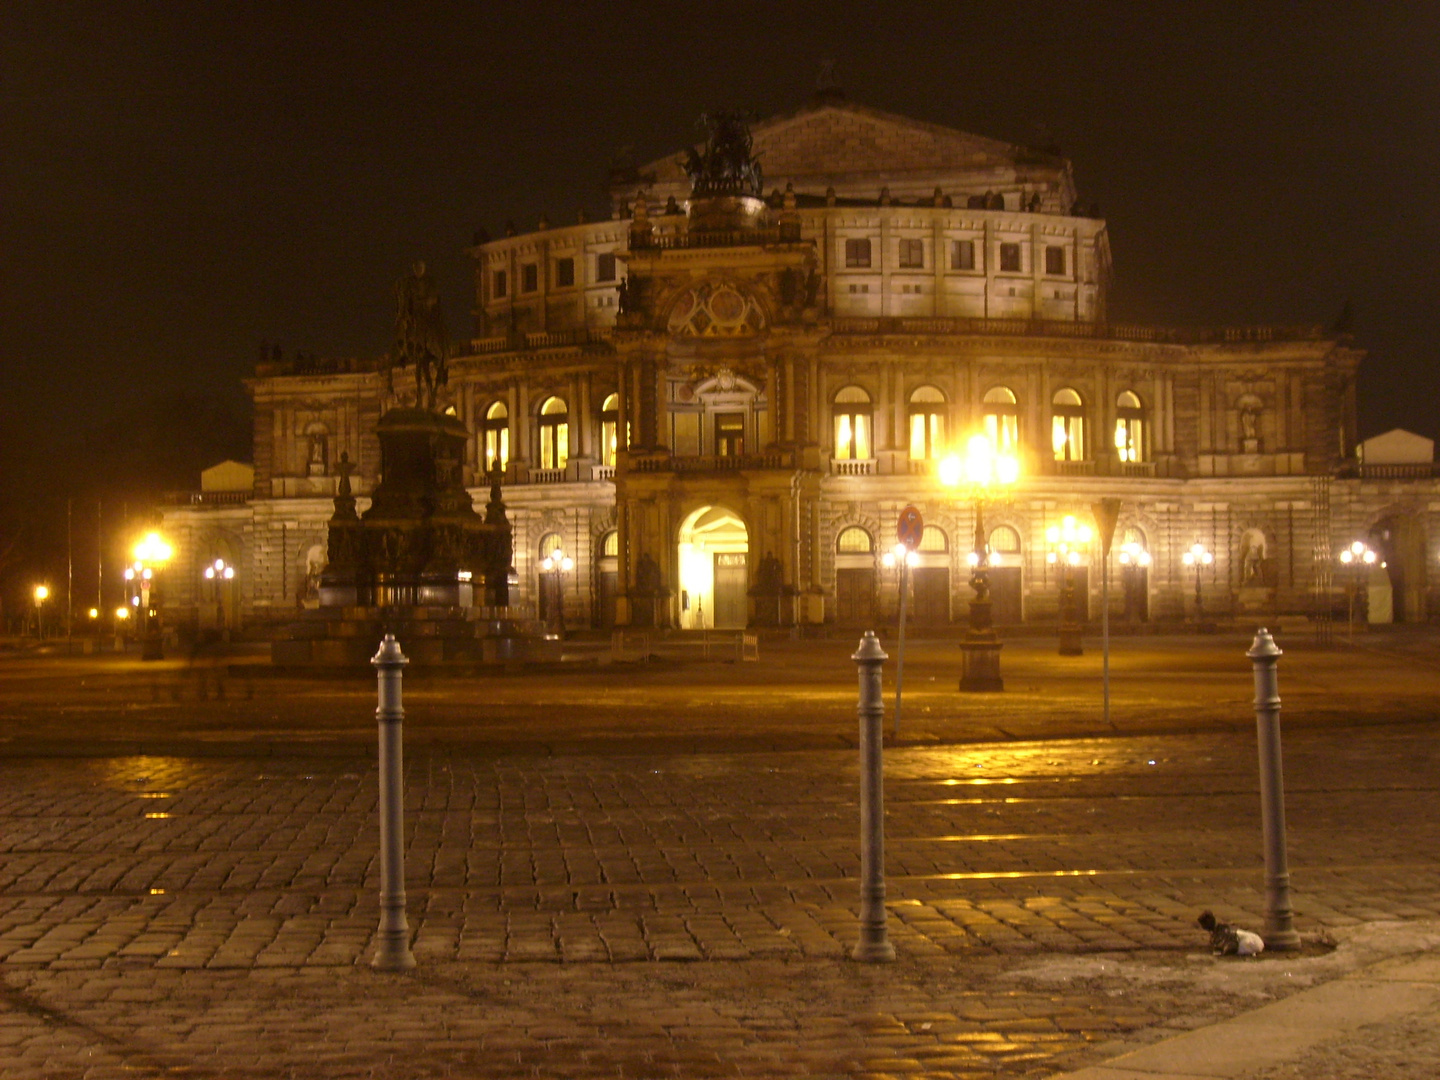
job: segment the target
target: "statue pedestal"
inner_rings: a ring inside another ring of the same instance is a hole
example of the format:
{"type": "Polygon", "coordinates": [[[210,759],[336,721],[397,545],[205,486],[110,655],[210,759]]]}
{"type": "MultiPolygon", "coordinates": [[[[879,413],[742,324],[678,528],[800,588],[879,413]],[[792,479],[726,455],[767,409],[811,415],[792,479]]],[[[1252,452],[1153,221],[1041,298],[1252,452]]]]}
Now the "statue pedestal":
{"type": "Polygon", "coordinates": [[[963,659],[962,676],[959,685],[960,690],[970,692],[1003,692],[1003,681],[1000,674],[1000,650],[1004,647],[993,631],[971,632],[960,644],[963,659]]]}

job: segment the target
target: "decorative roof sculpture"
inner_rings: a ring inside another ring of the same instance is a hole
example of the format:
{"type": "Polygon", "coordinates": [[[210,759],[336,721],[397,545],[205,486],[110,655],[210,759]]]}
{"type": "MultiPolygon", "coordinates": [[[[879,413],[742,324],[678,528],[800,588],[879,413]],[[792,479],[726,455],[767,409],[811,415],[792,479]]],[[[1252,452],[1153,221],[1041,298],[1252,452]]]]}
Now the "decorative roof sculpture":
{"type": "Polygon", "coordinates": [[[707,129],[708,137],[703,154],[688,147],[684,168],[690,179],[694,197],[747,195],[759,198],[763,193],[763,176],[761,166],[752,152],[753,144],[747,121],[741,113],[723,111],[703,114],[699,122],[707,129]]]}

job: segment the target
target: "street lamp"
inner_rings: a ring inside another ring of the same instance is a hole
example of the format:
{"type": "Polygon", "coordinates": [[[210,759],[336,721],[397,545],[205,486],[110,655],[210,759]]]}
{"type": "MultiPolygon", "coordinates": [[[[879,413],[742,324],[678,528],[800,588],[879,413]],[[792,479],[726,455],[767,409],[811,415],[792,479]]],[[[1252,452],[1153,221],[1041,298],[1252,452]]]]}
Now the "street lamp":
{"type": "Polygon", "coordinates": [[[46,585],[41,584],[34,587],[33,593],[37,622],[37,639],[43,639],[43,605],[48,598],[50,591],[46,585]]]}
{"type": "Polygon", "coordinates": [[[553,575],[551,592],[552,600],[551,621],[558,635],[563,638],[564,634],[564,606],[562,575],[573,570],[574,566],[573,559],[563,553],[563,549],[557,548],[541,561],[541,571],[553,575]]]}
{"type": "Polygon", "coordinates": [[[952,454],[940,462],[938,473],[941,481],[946,487],[963,488],[975,503],[975,529],[972,550],[967,561],[972,569],[970,583],[974,594],[970,604],[969,628],[961,646],[964,663],[960,689],[967,691],[1002,691],[1003,685],[999,670],[1000,643],[993,627],[988,578],[989,557],[987,537],[983,521],[983,500],[990,489],[1013,485],[1018,480],[1019,462],[1014,456],[1000,453],[986,435],[976,434],[968,440],[964,457],[952,454]]]}
{"type": "Polygon", "coordinates": [[[1198,539],[1189,549],[1182,554],[1182,561],[1185,566],[1194,568],[1195,574],[1195,604],[1197,625],[1203,620],[1203,614],[1201,583],[1201,575],[1203,567],[1211,565],[1213,561],[1213,556],[1198,539]]]}
{"type": "Polygon", "coordinates": [[[1089,526],[1078,523],[1073,515],[1065,515],[1060,525],[1050,525],[1046,532],[1048,564],[1060,567],[1060,606],[1059,655],[1078,656],[1083,654],[1083,627],[1078,622],[1073,570],[1084,562],[1093,533],[1089,526]]]}
{"type": "Polygon", "coordinates": [[[163,660],[163,642],[158,614],[158,573],[174,554],[173,548],[156,532],[150,532],[137,543],[132,550],[133,564],[125,570],[125,579],[137,591],[131,601],[139,610],[141,620],[142,660],[163,660]]]}
{"type": "Polygon", "coordinates": [[[1150,565],[1152,560],[1150,554],[1137,541],[1128,541],[1120,546],[1118,557],[1122,567],[1122,577],[1125,596],[1125,615],[1127,622],[1133,620],[1139,612],[1144,598],[1142,591],[1145,580],[1144,572],[1150,565]]]}
{"type": "Polygon", "coordinates": [[[216,606],[216,627],[228,641],[228,627],[225,616],[225,596],[229,586],[235,576],[234,567],[230,565],[222,558],[216,558],[211,564],[206,566],[202,576],[210,583],[212,601],[216,606]]]}
{"type": "Polygon", "coordinates": [[[1339,553],[1339,560],[1344,567],[1352,571],[1347,591],[1348,597],[1347,629],[1352,642],[1354,631],[1354,619],[1357,599],[1363,589],[1366,601],[1362,608],[1368,619],[1368,577],[1370,568],[1378,562],[1378,554],[1361,541],[1357,540],[1339,553]]]}

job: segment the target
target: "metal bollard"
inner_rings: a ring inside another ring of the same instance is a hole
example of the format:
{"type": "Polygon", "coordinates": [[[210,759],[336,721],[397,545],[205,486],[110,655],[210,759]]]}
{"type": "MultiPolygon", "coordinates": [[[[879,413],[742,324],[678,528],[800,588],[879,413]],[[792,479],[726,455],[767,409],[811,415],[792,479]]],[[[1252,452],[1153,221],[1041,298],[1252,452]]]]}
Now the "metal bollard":
{"type": "Polygon", "coordinates": [[[867,631],[852,659],[857,663],[859,690],[857,710],[859,725],[861,815],[861,886],[860,937],[851,955],[856,961],[882,962],[895,960],[895,950],[887,939],[883,847],[884,810],[882,772],[882,735],[884,712],[882,696],[882,665],[888,659],[873,631],[867,631]]]}
{"type": "Polygon", "coordinates": [[[1282,759],[1279,718],[1281,702],[1278,693],[1277,662],[1282,653],[1266,628],[1260,628],[1247,655],[1253,663],[1265,864],[1266,912],[1264,940],[1267,949],[1282,951],[1299,949],[1301,940],[1294,928],[1286,850],[1282,759]]]}
{"type": "Polygon", "coordinates": [[[402,680],[403,668],[408,662],[394,636],[387,633],[371,662],[377,670],[378,692],[377,716],[379,744],[380,885],[380,917],[377,948],[372,964],[374,968],[387,971],[412,970],[417,964],[409,948],[409,934],[405,911],[403,831],[403,791],[402,680]]]}

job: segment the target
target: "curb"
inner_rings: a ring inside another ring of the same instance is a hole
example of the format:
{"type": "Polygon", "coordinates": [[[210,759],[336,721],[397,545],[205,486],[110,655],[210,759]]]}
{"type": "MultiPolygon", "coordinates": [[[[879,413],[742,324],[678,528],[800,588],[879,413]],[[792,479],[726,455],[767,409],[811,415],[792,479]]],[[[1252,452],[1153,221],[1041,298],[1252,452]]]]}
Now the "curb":
{"type": "Polygon", "coordinates": [[[1300,991],[1251,1012],[1126,1053],[1101,1064],[1054,1076],[1050,1080],[1242,1080],[1270,1068],[1293,1062],[1320,1048],[1364,1046],[1363,1027],[1388,1024],[1440,1009],[1440,923],[1369,924],[1341,948],[1351,953],[1345,970],[1331,981],[1300,991]]]}

